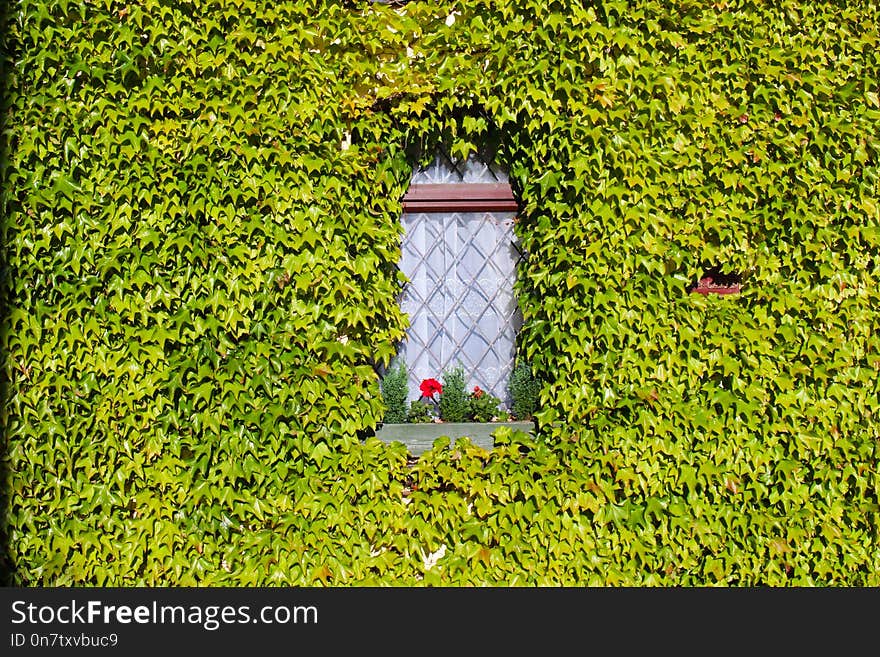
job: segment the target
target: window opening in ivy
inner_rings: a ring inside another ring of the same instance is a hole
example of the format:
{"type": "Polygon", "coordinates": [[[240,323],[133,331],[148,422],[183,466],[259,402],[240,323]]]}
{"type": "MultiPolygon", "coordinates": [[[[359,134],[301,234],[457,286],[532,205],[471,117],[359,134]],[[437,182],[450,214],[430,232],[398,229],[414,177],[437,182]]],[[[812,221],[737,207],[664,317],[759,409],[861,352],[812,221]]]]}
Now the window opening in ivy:
{"type": "Polygon", "coordinates": [[[474,154],[464,160],[455,160],[440,149],[430,165],[414,172],[410,187],[403,200],[401,259],[400,267],[408,280],[401,296],[401,305],[410,322],[406,338],[399,348],[398,358],[407,364],[410,398],[419,398],[419,382],[428,378],[440,379],[443,373],[459,365],[464,368],[470,389],[475,385],[510,404],[508,385],[514,362],[516,337],[523,323],[512,286],[521,255],[514,229],[517,207],[506,172],[493,162],[486,163],[474,154]]]}
{"type": "Polygon", "coordinates": [[[697,293],[705,295],[712,294],[736,294],[741,292],[742,278],[740,274],[736,273],[731,273],[725,274],[718,268],[707,269],[697,282],[691,285],[687,290],[691,293],[697,293]]]}

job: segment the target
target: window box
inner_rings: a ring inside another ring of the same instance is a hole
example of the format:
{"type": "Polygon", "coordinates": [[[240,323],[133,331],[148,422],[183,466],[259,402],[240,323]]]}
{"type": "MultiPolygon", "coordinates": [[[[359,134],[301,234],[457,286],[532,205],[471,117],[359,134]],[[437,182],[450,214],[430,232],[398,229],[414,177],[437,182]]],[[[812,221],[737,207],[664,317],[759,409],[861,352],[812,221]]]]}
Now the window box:
{"type": "Polygon", "coordinates": [[[533,434],[535,430],[535,423],[524,421],[502,421],[482,423],[474,422],[455,423],[451,422],[405,423],[383,424],[376,432],[376,437],[387,443],[402,442],[413,455],[418,455],[432,448],[434,442],[438,437],[448,436],[453,444],[459,437],[468,437],[472,443],[488,450],[494,447],[494,432],[501,426],[533,434]]]}

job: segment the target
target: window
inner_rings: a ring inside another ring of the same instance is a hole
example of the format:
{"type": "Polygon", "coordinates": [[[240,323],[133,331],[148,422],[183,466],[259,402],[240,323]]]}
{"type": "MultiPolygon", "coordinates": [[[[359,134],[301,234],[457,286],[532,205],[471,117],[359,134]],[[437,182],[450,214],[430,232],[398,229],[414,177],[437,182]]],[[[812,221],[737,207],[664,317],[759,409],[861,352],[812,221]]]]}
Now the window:
{"type": "Polygon", "coordinates": [[[411,320],[406,339],[399,349],[398,357],[408,366],[410,398],[419,398],[419,383],[426,378],[440,378],[445,370],[461,364],[469,378],[469,388],[477,385],[509,404],[508,384],[514,361],[516,336],[523,322],[513,291],[516,268],[521,256],[513,229],[517,206],[506,175],[496,164],[487,164],[472,154],[466,161],[454,161],[440,151],[431,165],[414,173],[410,188],[404,198],[402,220],[404,234],[400,267],[409,280],[402,293],[400,304],[411,320]]]}
{"type": "Polygon", "coordinates": [[[718,267],[707,269],[696,284],[691,285],[687,290],[691,293],[696,293],[704,295],[715,294],[723,295],[740,293],[742,284],[742,278],[740,274],[736,273],[732,273],[724,274],[718,267]]]}

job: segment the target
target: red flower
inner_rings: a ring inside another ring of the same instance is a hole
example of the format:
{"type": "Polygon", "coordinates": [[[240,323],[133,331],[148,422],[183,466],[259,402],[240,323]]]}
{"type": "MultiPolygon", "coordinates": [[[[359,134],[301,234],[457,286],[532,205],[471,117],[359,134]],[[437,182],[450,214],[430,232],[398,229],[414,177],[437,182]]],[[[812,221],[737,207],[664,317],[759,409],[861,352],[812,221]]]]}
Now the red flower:
{"type": "Polygon", "coordinates": [[[473,390],[473,394],[475,398],[480,398],[484,393],[484,392],[479,386],[475,386],[473,390]]]}
{"type": "Polygon", "coordinates": [[[433,378],[429,378],[422,381],[420,385],[420,390],[423,396],[428,397],[433,397],[434,393],[442,394],[442,386],[439,381],[433,378]]]}

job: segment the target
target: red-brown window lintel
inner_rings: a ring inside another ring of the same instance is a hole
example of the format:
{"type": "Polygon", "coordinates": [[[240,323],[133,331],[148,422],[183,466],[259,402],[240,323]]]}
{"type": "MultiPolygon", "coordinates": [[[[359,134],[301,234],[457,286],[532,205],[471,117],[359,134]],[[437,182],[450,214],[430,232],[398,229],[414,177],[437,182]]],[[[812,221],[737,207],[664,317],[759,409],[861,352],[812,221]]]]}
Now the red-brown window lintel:
{"type": "Polygon", "coordinates": [[[404,212],[437,212],[498,211],[518,211],[518,206],[508,183],[463,183],[461,184],[412,184],[402,200],[404,212]]]}

